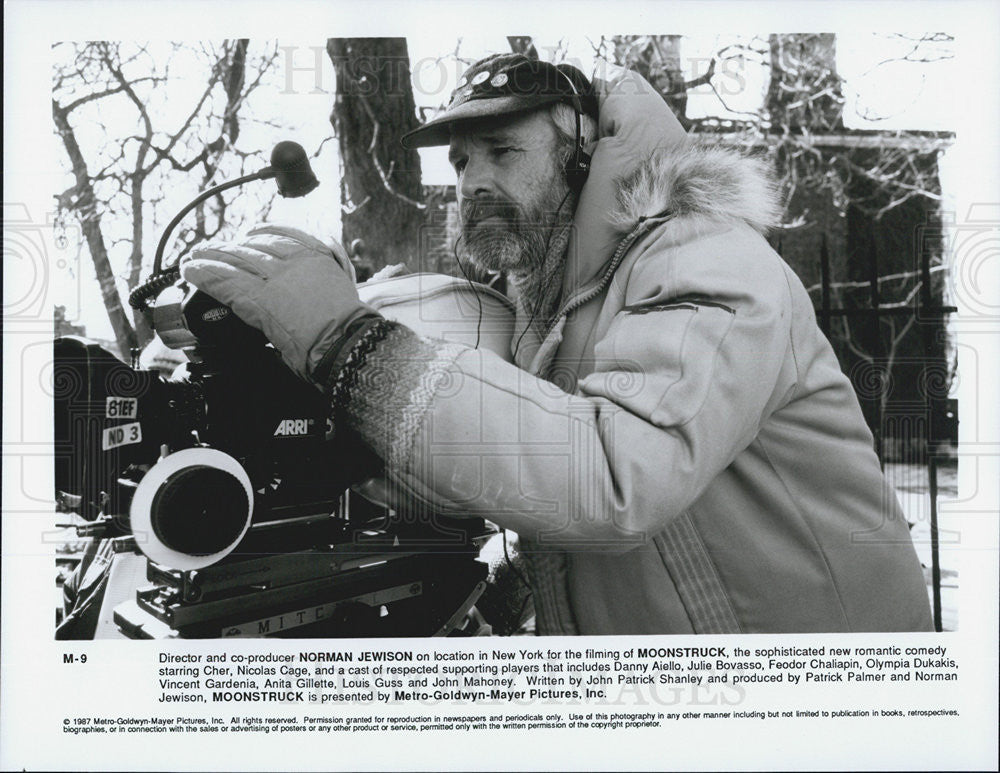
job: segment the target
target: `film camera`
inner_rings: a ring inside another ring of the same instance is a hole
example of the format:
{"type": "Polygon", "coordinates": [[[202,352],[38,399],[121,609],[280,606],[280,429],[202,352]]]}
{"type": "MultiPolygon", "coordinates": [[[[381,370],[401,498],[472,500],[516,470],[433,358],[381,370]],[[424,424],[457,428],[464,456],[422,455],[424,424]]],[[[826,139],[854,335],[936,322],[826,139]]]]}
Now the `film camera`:
{"type": "Polygon", "coordinates": [[[160,269],[171,229],[198,203],[224,189],[256,179],[276,178],[281,195],[298,197],[317,187],[303,149],[293,143],[280,143],[265,170],[204,192],[176,216],[159,241],[152,278],[134,291],[129,302],[144,313],[164,344],[187,355],[183,376],[167,377],[122,361],[96,344],[74,336],[55,339],[54,353],[56,489],[60,510],[76,512],[89,522],[80,532],[113,540],[116,551],[139,550],[147,557],[147,585],[113,611],[116,625],[128,637],[308,636],[341,637],[440,635],[472,632],[473,607],[487,585],[488,567],[477,555],[496,530],[481,519],[398,512],[348,491],[351,485],[381,475],[380,461],[347,431],[334,432],[327,398],[288,369],[260,333],[246,325],[225,306],[181,280],[177,269],[160,269]]]}

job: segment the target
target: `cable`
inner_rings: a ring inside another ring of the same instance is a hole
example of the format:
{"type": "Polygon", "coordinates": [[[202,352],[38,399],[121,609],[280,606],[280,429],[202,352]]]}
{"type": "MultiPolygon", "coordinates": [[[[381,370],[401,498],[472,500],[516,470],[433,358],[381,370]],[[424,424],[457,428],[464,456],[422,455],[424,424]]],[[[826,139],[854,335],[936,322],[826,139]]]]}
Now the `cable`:
{"type": "Polygon", "coordinates": [[[507,530],[503,528],[502,533],[504,557],[510,569],[517,577],[527,590],[510,629],[507,634],[509,636],[517,632],[520,628],[522,618],[528,602],[533,598],[533,591],[531,586],[523,574],[513,563],[508,551],[507,534],[507,530]]]}
{"type": "Polygon", "coordinates": [[[533,596],[532,592],[526,593],[526,595],[518,611],[515,621],[517,628],[511,631],[508,635],[512,635],[520,630],[522,617],[529,601],[532,600],[533,596]]]}
{"type": "MultiPolygon", "coordinates": [[[[580,93],[568,73],[556,67],[556,72],[563,76],[571,89],[570,104],[574,112],[575,122],[575,129],[574,148],[570,157],[563,165],[565,179],[567,184],[567,191],[556,211],[557,218],[569,196],[574,190],[580,192],[589,172],[591,157],[585,153],[583,148],[582,127],[583,105],[580,93]]],[[[540,308],[540,299],[545,296],[539,295],[539,303],[531,315],[527,324],[516,342],[513,353],[515,359],[521,343],[525,335],[530,328],[540,308]]],[[[545,257],[547,257],[549,247],[554,234],[554,229],[550,234],[546,244],[545,257]]]]}
{"type": "Polygon", "coordinates": [[[180,270],[176,267],[171,267],[151,276],[144,282],[132,290],[128,297],[128,302],[131,307],[141,312],[149,312],[148,300],[162,290],[167,288],[180,278],[180,270]]]}
{"type": "Polygon", "coordinates": [[[540,294],[538,299],[525,326],[516,343],[512,353],[512,356],[516,363],[516,356],[522,341],[527,332],[531,327],[541,307],[542,300],[544,296],[540,294]]]}
{"type": "MultiPolygon", "coordinates": [[[[507,635],[511,635],[519,630],[522,617],[529,601],[533,598],[533,592],[530,584],[523,574],[514,564],[509,555],[506,529],[502,529],[502,536],[504,557],[508,566],[527,590],[510,629],[507,635]]],[[[481,300],[478,292],[458,254],[458,245],[465,234],[460,234],[453,246],[453,254],[457,264],[466,280],[475,294],[479,305],[479,323],[477,327],[476,349],[480,340],[480,329],[483,313],[481,300]]],[[[524,329],[516,342],[512,355],[515,359],[523,338],[532,325],[540,310],[545,295],[539,292],[539,297],[524,329]]],[[[552,240],[557,229],[553,226],[546,241],[544,253],[539,269],[543,268],[552,240]]],[[[567,190],[556,210],[556,220],[573,191],[572,187],[567,184],[567,190]]]]}
{"type": "Polygon", "coordinates": [[[510,568],[518,577],[521,582],[531,591],[531,586],[520,570],[515,567],[509,555],[507,539],[507,530],[503,528],[502,533],[504,556],[510,568]]]}
{"type": "MultiPolygon", "coordinates": [[[[519,337],[513,350],[512,355],[516,362],[516,356],[522,341],[524,337],[533,324],[538,313],[541,309],[541,305],[544,295],[540,293],[538,299],[526,325],[519,337]]],[[[548,251],[555,233],[555,227],[550,232],[546,244],[541,266],[538,267],[543,269],[545,259],[548,255],[548,251]]],[[[558,220],[558,216],[573,190],[570,186],[567,191],[556,210],[556,217],[558,220]]]]}
{"type": "Polygon", "coordinates": [[[459,234],[453,246],[453,254],[457,264],[473,292],[477,301],[479,313],[479,318],[477,324],[475,349],[479,349],[481,328],[483,316],[483,306],[482,301],[474,282],[471,279],[458,255],[458,246],[464,234],[459,234]]]}

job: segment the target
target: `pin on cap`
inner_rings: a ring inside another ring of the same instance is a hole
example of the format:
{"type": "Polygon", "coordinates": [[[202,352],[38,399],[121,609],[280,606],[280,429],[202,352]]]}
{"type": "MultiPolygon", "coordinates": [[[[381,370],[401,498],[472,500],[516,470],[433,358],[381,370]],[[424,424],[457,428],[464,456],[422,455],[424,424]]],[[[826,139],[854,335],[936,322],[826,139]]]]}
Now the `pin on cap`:
{"type": "Polygon", "coordinates": [[[556,102],[567,102],[577,110],[597,117],[597,104],[590,81],[575,67],[565,64],[558,65],[531,59],[522,54],[497,54],[475,62],[461,77],[443,114],[403,136],[400,140],[405,147],[412,148],[447,145],[450,140],[452,124],[529,111],[556,102]]]}

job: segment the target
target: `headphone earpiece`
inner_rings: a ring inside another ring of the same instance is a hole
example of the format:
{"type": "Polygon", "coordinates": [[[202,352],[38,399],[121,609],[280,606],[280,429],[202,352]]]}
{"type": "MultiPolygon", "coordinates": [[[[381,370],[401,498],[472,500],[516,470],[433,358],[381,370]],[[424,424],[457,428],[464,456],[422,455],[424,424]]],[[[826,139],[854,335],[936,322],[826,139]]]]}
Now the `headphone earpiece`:
{"type": "Polygon", "coordinates": [[[569,85],[572,95],[570,99],[570,105],[574,111],[576,133],[574,150],[564,169],[566,181],[570,189],[577,193],[581,191],[589,175],[591,162],[591,156],[584,150],[582,138],[582,117],[583,109],[580,95],[571,77],[565,72],[556,68],[569,85]]]}
{"type": "MultiPolygon", "coordinates": [[[[565,176],[567,184],[574,192],[579,193],[582,189],[589,175],[590,170],[591,156],[584,151],[582,145],[578,143],[576,147],[573,155],[567,162],[565,168],[565,176]]],[[[579,121],[579,114],[576,119],[579,121]]]]}

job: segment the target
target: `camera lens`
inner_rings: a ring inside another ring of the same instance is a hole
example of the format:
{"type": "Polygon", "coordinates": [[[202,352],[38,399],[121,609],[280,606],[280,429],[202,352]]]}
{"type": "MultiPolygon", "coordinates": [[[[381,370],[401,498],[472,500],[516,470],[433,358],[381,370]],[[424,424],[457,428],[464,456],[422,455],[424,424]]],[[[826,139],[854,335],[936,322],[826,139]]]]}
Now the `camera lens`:
{"type": "Polygon", "coordinates": [[[164,545],[173,550],[195,556],[213,554],[224,549],[240,536],[246,522],[249,505],[246,491],[240,481],[230,473],[215,467],[204,465],[192,465],[184,468],[170,475],[160,487],[153,499],[151,510],[152,529],[164,545]]]}

